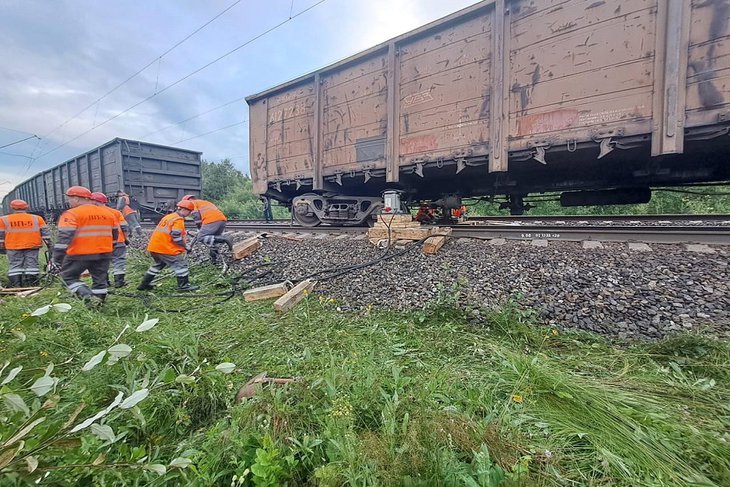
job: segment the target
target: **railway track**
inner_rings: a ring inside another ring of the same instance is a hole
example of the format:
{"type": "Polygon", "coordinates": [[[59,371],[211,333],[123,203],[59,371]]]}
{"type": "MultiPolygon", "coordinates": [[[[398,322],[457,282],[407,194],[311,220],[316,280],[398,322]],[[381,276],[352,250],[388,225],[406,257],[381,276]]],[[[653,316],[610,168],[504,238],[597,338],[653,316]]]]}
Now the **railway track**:
{"type": "MultiPolygon", "coordinates": [[[[483,217],[478,220],[471,220],[466,224],[450,225],[453,237],[489,239],[585,241],[661,243],[665,244],[688,243],[730,245],[730,215],[679,215],[623,216],[602,217],[587,219],[583,217],[483,217]]],[[[367,232],[367,227],[332,226],[304,227],[283,220],[267,223],[256,220],[231,220],[228,224],[228,230],[262,233],[305,234],[355,234],[367,232]]]]}

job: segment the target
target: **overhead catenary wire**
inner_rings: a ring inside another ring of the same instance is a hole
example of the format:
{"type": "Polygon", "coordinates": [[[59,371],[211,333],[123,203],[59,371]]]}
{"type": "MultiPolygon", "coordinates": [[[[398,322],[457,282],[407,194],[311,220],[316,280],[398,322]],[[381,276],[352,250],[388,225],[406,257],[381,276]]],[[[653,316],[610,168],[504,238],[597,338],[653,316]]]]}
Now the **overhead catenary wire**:
{"type": "Polygon", "coordinates": [[[146,138],[150,136],[164,131],[170,128],[180,125],[184,123],[195,119],[207,114],[213,112],[231,105],[235,103],[240,102],[245,100],[245,96],[244,96],[231,100],[225,103],[212,108],[189,117],[185,119],[168,125],[160,129],[153,131],[141,136],[141,138],[146,138]]]}
{"type": "Polygon", "coordinates": [[[0,149],[4,148],[21,143],[28,140],[35,138],[40,138],[36,135],[34,134],[30,136],[13,142],[0,146],[0,149]]]}
{"type": "Polygon", "coordinates": [[[248,45],[272,32],[321,4],[327,0],[320,0],[303,10],[249,39],[243,43],[221,55],[168,85],[162,89],[150,95],[138,102],[99,123],[93,127],[58,145],[34,158],[26,170],[26,173],[35,161],[71,143],[85,135],[99,128],[152,99],[174,87],[193,76],[243,48],[248,45]]]}
{"type": "Polygon", "coordinates": [[[153,64],[158,63],[158,68],[161,59],[216,20],[241,2],[243,0],[235,0],[235,1],[210,19],[170,47],[134,73],[116,85],[101,96],[86,106],[71,117],[44,135],[43,138],[46,138],[72,121],[91,107],[98,104],[110,95],[143,72],[153,64]]]}
{"type": "Polygon", "coordinates": [[[248,120],[243,120],[243,121],[235,123],[222,127],[203,133],[190,137],[186,138],[173,142],[173,144],[176,144],[189,141],[198,138],[215,133],[231,128],[242,125],[248,122],[248,120]]]}

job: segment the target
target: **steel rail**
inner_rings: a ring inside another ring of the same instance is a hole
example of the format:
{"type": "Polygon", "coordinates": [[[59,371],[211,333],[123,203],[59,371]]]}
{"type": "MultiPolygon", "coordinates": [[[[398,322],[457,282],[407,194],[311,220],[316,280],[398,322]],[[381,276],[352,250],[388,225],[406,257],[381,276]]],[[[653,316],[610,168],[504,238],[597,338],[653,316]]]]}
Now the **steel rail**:
{"type": "MultiPolygon", "coordinates": [[[[730,227],[702,226],[623,226],[601,227],[585,225],[567,226],[521,225],[498,225],[484,226],[452,225],[452,237],[458,237],[488,239],[502,238],[512,240],[548,240],[579,241],[590,240],[608,242],[636,242],[670,244],[685,243],[695,243],[725,245],[730,245],[730,227]]],[[[264,234],[352,234],[365,233],[368,229],[364,227],[321,226],[315,227],[305,227],[296,225],[266,224],[244,224],[229,222],[227,230],[246,231],[264,234]]]]}

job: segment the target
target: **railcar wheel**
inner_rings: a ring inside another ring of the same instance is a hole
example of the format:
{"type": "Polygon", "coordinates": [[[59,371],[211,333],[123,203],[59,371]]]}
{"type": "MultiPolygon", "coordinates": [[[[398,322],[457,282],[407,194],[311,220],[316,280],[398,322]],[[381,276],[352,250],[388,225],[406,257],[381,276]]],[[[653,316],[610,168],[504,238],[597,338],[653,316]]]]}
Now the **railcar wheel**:
{"type": "Polygon", "coordinates": [[[308,214],[304,213],[300,213],[294,210],[294,218],[297,223],[303,226],[308,227],[315,227],[321,224],[321,222],[317,215],[313,213],[308,214]]]}

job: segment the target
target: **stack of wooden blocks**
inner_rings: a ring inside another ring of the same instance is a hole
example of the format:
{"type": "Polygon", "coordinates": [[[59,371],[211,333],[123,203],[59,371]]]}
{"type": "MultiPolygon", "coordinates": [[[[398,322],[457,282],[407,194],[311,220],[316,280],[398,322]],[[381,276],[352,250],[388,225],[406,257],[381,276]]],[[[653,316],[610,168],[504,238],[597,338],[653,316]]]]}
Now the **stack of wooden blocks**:
{"type": "Polygon", "coordinates": [[[450,233],[451,228],[444,228],[427,226],[423,226],[418,222],[413,220],[411,214],[381,214],[373,227],[369,229],[368,236],[370,243],[377,246],[381,246],[383,242],[396,246],[404,245],[413,241],[418,241],[426,239],[435,234],[450,233]]]}

